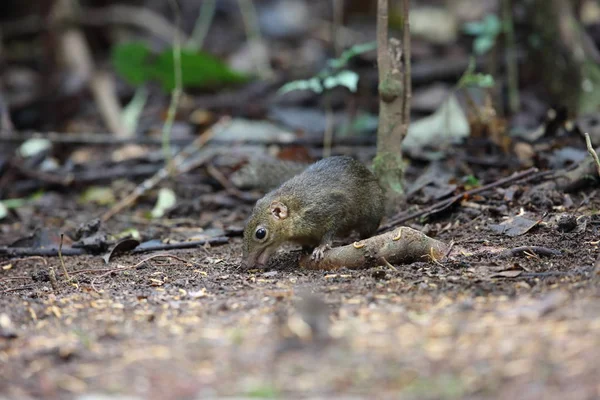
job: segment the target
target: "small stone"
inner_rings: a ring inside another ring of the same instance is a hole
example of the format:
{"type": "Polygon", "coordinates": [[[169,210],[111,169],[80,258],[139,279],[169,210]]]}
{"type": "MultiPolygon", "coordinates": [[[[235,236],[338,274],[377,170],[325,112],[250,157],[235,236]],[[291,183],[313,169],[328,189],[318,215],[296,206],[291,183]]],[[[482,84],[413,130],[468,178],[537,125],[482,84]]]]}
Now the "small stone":
{"type": "Polygon", "coordinates": [[[571,214],[564,214],[559,217],[557,224],[557,229],[562,232],[569,232],[573,230],[577,225],[577,220],[575,216],[571,214]]]}

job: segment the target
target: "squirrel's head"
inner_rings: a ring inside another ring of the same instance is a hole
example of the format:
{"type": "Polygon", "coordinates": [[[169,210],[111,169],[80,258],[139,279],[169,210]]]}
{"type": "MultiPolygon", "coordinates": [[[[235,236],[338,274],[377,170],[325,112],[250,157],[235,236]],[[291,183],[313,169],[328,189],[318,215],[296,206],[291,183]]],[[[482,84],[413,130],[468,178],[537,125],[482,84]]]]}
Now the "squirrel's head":
{"type": "Polygon", "coordinates": [[[257,203],[251,216],[247,222],[244,230],[243,239],[243,255],[242,266],[245,268],[264,267],[271,255],[286,241],[286,237],[283,232],[286,220],[289,216],[289,211],[287,206],[282,202],[277,200],[269,201],[261,198],[257,203]]]}

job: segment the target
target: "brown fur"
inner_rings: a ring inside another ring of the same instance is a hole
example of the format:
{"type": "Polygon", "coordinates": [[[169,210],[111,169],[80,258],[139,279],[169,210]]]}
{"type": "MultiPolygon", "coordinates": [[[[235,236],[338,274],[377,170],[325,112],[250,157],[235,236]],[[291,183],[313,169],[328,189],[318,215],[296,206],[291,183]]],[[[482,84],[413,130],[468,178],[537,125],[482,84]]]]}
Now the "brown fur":
{"type": "Polygon", "coordinates": [[[287,181],[258,201],[244,231],[244,264],[250,268],[257,263],[262,264],[284,243],[289,242],[311,247],[329,245],[334,237],[345,236],[355,230],[363,237],[368,237],[376,231],[384,213],[384,194],[375,177],[364,165],[348,156],[337,156],[324,159],[310,166],[306,170],[287,181]],[[273,202],[284,205],[287,209],[287,217],[278,219],[272,212],[273,202]],[[267,229],[267,238],[259,242],[254,236],[258,226],[267,229]]]}

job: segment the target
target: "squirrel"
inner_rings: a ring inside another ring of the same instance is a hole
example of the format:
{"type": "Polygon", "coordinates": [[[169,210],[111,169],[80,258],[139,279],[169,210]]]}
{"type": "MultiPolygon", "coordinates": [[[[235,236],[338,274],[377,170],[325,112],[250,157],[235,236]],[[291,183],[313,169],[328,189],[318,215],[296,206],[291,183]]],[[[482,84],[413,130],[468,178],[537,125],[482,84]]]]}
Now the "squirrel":
{"type": "Polygon", "coordinates": [[[284,243],[293,243],[302,245],[305,250],[312,248],[311,261],[316,262],[322,259],[326,250],[330,249],[334,237],[345,236],[356,230],[363,239],[375,233],[385,212],[384,193],[377,179],[365,165],[348,156],[334,156],[318,161],[257,201],[253,211],[246,224],[243,236],[243,257],[242,266],[246,268],[264,267],[272,254],[284,243]]]}

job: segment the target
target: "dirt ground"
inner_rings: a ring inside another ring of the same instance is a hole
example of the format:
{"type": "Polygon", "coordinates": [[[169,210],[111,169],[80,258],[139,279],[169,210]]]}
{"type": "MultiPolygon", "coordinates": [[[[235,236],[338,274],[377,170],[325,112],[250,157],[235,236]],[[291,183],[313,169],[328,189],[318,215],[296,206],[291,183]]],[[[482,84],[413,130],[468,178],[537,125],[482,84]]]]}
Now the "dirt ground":
{"type": "MultiPolygon", "coordinates": [[[[293,268],[294,253],[283,253],[264,271],[240,271],[241,238],[235,237],[227,245],[165,253],[173,257],[146,258],[163,252],[115,257],[107,267],[100,256],[65,257],[65,263],[75,282],[64,282],[58,257],[1,261],[0,282],[0,398],[101,398],[84,396],[103,392],[112,398],[189,399],[234,396],[241,398],[281,398],[532,399],[591,399],[600,397],[600,285],[599,264],[600,195],[592,189],[561,198],[550,210],[523,209],[519,202],[510,203],[503,214],[513,216],[520,213],[542,222],[526,233],[513,238],[490,230],[506,218],[490,209],[476,210],[466,205],[424,226],[415,221],[408,226],[427,230],[428,234],[448,243],[456,243],[448,260],[371,268],[364,270],[310,271],[293,268]],[[522,253],[502,258],[497,251],[533,244],[561,252],[550,256],[522,253]],[[568,233],[557,228],[557,218],[565,213],[577,218],[577,227],[568,233]],[[54,290],[49,273],[52,266],[59,282],[54,290]]],[[[38,206],[33,212],[35,226],[58,227],[85,221],[96,212],[70,203],[67,196],[54,195],[53,207],[38,206]]],[[[3,245],[31,230],[29,224],[1,225],[3,245]]],[[[502,201],[501,190],[489,191],[482,205],[502,201]]],[[[230,217],[241,225],[247,208],[230,217]]]]}

